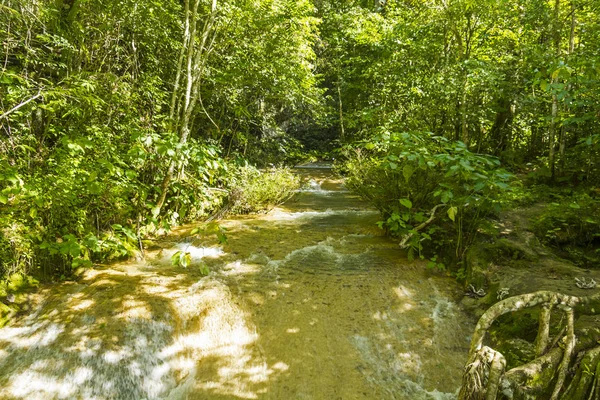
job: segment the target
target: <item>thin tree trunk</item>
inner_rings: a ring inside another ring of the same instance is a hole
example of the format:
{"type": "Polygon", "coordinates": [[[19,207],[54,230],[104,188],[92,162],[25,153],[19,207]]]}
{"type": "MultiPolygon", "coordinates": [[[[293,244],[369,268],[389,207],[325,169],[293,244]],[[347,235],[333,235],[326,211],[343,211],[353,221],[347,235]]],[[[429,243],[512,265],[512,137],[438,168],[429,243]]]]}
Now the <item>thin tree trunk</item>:
{"type": "Polygon", "coordinates": [[[469,59],[468,38],[464,41],[462,35],[455,26],[453,30],[458,48],[459,58],[462,62],[462,93],[459,101],[458,102],[458,111],[460,120],[458,130],[456,133],[457,140],[462,140],[468,147],[469,141],[469,137],[467,115],[467,94],[468,74],[466,61],[469,59]]]}
{"type": "Polygon", "coordinates": [[[569,55],[571,55],[574,51],[575,36],[576,24],[577,23],[576,18],[576,10],[575,1],[571,0],[571,25],[569,41],[569,55]]]}
{"type": "MultiPolygon", "coordinates": [[[[200,4],[200,0],[193,0],[190,16],[190,6],[186,7],[186,21],[189,15],[189,39],[184,38],[184,52],[186,52],[186,66],[185,70],[186,74],[185,78],[186,82],[183,100],[183,108],[181,113],[176,109],[179,131],[179,145],[186,145],[191,130],[190,125],[191,118],[198,99],[202,72],[203,55],[205,54],[207,40],[213,27],[215,19],[217,7],[217,0],[212,0],[212,5],[210,18],[205,24],[203,29],[199,46],[196,48],[196,39],[198,9],[200,4]]],[[[155,209],[155,214],[159,214],[165,202],[167,193],[175,172],[176,167],[182,165],[175,159],[171,159],[168,168],[161,185],[161,191],[155,209]]],[[[174,94],[173,98],[177,98],[178,94],[174,94]]]]}
{"type": "Polygon", "coordinates": [[[185,26],[183,43],[178,61],[175,81],[172,95],[170,111],[170,118],[172,121],[175,117],[175,112],[179,96],[179,88],[182,72],[183,62],[185,57],[186,51],[186,47],[189,42],[190,38],[190,30],[189,7],[189,0],[185,0],[185,26]]]}
{"type": "Polygon", "coordinates": [[[463,87],[463,91],[461,99],[460,109],[461,123],[461,139],[468,147],[470,139],[468,130],[467,113],[467,92],[466,88],[467,84],[466,79],[467,81],[466,75],[463,87]]]}
{"type": "MultiPolygon", "coordinates": [[[[192,4],[191,16],[189,7],[186,7],[186,22],[189,18],[189,23],[190,27],[188,40],[184,37],[184,48],[187,53],[186,66],[186,89],[185,93],[183,114],[180,123],[177,124],[180,130],[180,144],[186,144],[189,133],[189,121],[191,114],[189,107],[191,100],[191,96],[193,80],[193,68],[194,50],[197,21],[197,13],[200,0],[194,0],[192,4]]],[[[170,159],[168,168],[161,185],[161,191],[155,209],[155,214],[159,214],[165,202],[168,189],[173,178],[176,163],[174,159],[170,159]]]]}
{"type": "Polygon", "coordinates": [[[551,174],[551,178],[554,179],[555,175],[555,157],[556,127],[556,121],[558,113],[558,102],[556,94],[553,94],[552,97],[551,120],[549,136],[549,156],[548,161],[551,174]]]}
{"type": "MultiPolygon", "coordinates": [[[[555,179],[556,143],[557,120],[558,112],[558,99],[556,93],[553,91],[552,97],[551,120],[549,135],[549,157],[548,161],[552,179],[555,179]]],[[[556,56],[557,60],[560,55],[560,29],[559,24],[560,4],[560,0],[555,0],[554,8],[553,29],[554,41],[556,56]]],[[[553,78],[553,83],[557,80],[553,78]]]]}
{"type": "Polygon", "coordinates": [[[341,90],[340,83],[338,79],[337,88],[339,104],[339,108],[340,128],[340,136],[342,140],[342,142],[345,138],[345,132],[343,114],[343,108],[341,90]]]}
{"type": "MultiPolygon", "coordinates": [[[[572,129],[567,129],[564,127],[560,129],[559,156],[560,160],[559,167],[559,173],[563,175],[565,167],[566,159],[565,161],[566,139],[567,133],[572,129]]],[[[574,43],[576,23],[576,18],[575,5],[573,0],[571,2],[571,23],[569,39],[569,43],[568,54],[569,56],[573,53],[574,49],[574,43]]],[[[570,84],[567,90],[571,89],[570,84]]]]}

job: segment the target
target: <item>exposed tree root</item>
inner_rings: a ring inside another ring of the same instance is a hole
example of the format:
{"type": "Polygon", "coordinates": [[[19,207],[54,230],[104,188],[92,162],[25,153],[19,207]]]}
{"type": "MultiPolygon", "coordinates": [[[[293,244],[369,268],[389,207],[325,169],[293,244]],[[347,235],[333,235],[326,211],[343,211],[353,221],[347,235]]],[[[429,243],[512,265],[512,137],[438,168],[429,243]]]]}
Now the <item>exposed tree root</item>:
{"type": "Polygon", "coordinates": [[[600,293],[587,297],[577,297],[546,291],[540,291],[534,293],[516,296],[498,302],[485,312],[478,322],[471,342],[469,360],[466,366],[461,389],[459,395],[459,400],[492,400],[497,398],[500,391],[506,398],[531,399],[548,398],[552,400],[565,399],[600,399],[600,388],[597,382],[596,370],[600,371],[600,350],[585,358],[582,364],[590,373],[593,378],[579,376],[577,383],[573,380],[566,391],[563,389],[572,360],[573,354],[591,347],[597,343],[600,331],[592,330],[578,339],[575,335],[575,311],[579,314],[595,314],[600,308],[600,293]],[[497,318],[508,313],[536,306],[542,306],[537,337],[535,345],[537,358],[530,363],[505,371],[506,364],[503,355],[483,344],[487,332],[497,318]],[[567,321],[566,336],[559,339],[559,347],[549,346],[551,312],[553,308],[560,310],[565,314],[567,321]]]}
{"type": "Polygon", "coordinates": [[[596,347],[586,353],[582,359],[576,374],[571,383],[561,399],[565,400],[596,399],[600,398],[600,388],[598,385],[598,379],[600,367],[600,347],[596,347]]]}
{"type": "Polygon", "coordinates": [[[483,346],[475,355],[472,361],[467,365],[463,380],[463,385],[461,389],[461,396],[465,398],[472,399],[483,400],[490,397],[486,395],[495,395],[494,388],[497,392],[500,377],[504,371],[506,363],[504,357],[498,352],[487,346],[483,346]]]}

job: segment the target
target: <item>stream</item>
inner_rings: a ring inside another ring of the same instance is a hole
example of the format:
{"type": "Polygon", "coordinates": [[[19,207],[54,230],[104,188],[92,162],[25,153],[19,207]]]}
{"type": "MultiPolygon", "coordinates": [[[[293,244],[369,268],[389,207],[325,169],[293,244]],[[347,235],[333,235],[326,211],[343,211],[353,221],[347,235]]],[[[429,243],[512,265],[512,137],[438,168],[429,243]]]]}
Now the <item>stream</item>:
{"type": "Polygon", "coordinates": [[[452,399],[456,398],[474,323],[453,301],[463,292],[453,279],[428,271],[423,262],[408,261],[396,242],[384,237],[376,225],[378,213],[347,190],[326,165],[313,164],[296,170],[311,183],[293,199],[265,215],[242,217],[221,221],[229,239],[222,245],[212,236],[193,238],[188,235],[194,225],[181,227],[158,248],[148,251],[146,259],[104,266],[88,270],[80,281],[45,286],[30,299],[31,312],[0,332],[0,399],[452,399]],[[193,262],[186,268],[171,265],[170,260],[175,251],[189,251],[193,262]],[[208,266],[208,277],[201,273],[208,266]]]}

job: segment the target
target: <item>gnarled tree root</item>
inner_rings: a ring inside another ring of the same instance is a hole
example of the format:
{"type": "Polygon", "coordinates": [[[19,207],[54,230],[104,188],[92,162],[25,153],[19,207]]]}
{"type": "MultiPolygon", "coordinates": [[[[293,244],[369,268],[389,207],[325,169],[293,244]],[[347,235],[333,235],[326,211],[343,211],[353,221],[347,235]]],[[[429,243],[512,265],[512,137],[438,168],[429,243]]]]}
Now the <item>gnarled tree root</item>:
{"type": "Polygon", "coordinates": [[[576,374],[561,399],[566,400],[596,399],[600,399],[600,388],[598,382],[600,367],[600,347],[596,347],[586,353],[581,361],[576,374]]]}
{"type": "Polygon", "coordinates": [[[501,377],[504,371],[506,365],[506,361],[503,355],[489,347],[484,346],[476,353],[472,362],[467,365],[461,390],[461,396],[469,399],[486,400],[495,398],[499,387],[501,377]]]}
{"type": "MultiPolygon", "coordinates": [[[[574,379],[565,392],[563,388],[573,356],[577,352],[593,346],[597,341],[599,333],[597,329],[578,341],[575,335],[575,312],[582,314],[595,314],[600,305],[600,293],[587,297],[577,297],[546,291],[541,291],[533,293],[515,296],[496,303],[485,312],[477,324],[471,343],[469,357],[463,378],[463,384],[459,393],[459,400],[492,400],[497,398],[500,391],[507,398],[531,399],[548,398],[552,400],[563,399],[583,399],[588,397],[566,397],[575,392],[579,396],[582,391],[589,391],[588,377],[578,380],[587,386],[573,387],[574,379]],[[542,305],[538,335],[536,339],[536,360],[505,372],[505,358],[498,352],[482,344],[486,334],[494,321],[503,314],[542,305]],[[550,339],[549,335],[550,315],[552,308],[564,311],[567,321],[566,336],[561,339],[559,347],[549,347],[550,339]]],[[[595,373],[598,363],[593,357],[586,365],[595,373]]],[[[592,398],[596,400],[595,393],[600,392],[594,376],[592,398]]]]}

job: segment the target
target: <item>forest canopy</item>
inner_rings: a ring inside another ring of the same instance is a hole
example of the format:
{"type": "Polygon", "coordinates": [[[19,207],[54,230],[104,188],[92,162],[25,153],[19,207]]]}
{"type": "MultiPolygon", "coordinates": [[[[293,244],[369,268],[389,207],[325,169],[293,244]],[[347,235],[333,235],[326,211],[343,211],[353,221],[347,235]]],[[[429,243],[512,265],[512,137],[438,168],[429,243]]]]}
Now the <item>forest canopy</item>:
{"type": "MultiPolygon", "coordinates": [[[[0,38],[3,47],[0,70],[0,275],[41,269],[46,277],[68,275],[73,267],[130,255],[142,246],[142,239],[183,222],[205,218],[222,208],[247,163],[260,167],[295,163],[313,157],[343,159],[343,172],[364,171],[366,159],[373,177],[403,166],[390,185],[410,184],[412,161],[404,151],[427,155],[438,168],[454,168],[462,188],[447,188],[446,213],[453,222],[484,191],[488,197],[505,188],[509,175],[497,169],[500,162],[515,173],[541,183],[594,187],[600,178],[600,4],[593,0],[404,0],[241,0],[3,0],[0,6],[0,38]],[[404,136],[413,138],[391,152],[386,146],[404,136]]],[[[386,219],[395,213],[406,223],[423,222],[445,191],[434,191],[418,210],[411,190],[392,200],[405,202],[381,209],[386,219]],[[401,207],[412,209],[412,215],[402,219],[401,207]]],[[[371,183],[357,181],[357,190],[371,183]]]]}

